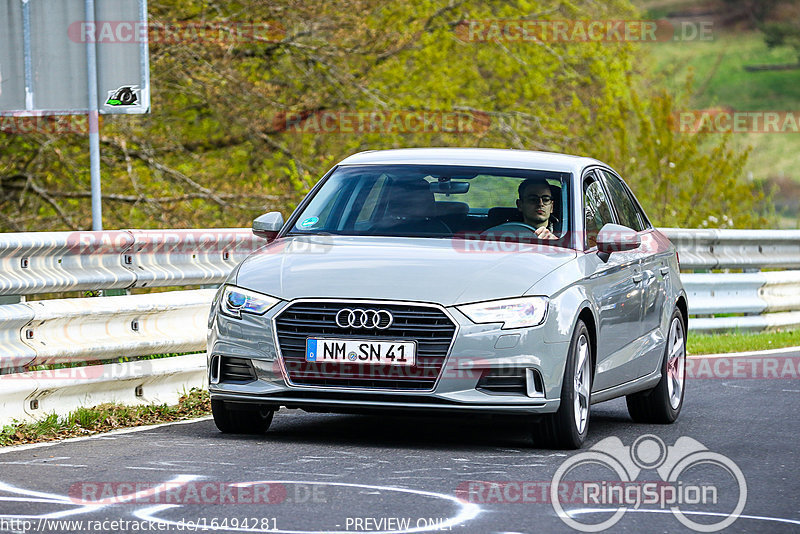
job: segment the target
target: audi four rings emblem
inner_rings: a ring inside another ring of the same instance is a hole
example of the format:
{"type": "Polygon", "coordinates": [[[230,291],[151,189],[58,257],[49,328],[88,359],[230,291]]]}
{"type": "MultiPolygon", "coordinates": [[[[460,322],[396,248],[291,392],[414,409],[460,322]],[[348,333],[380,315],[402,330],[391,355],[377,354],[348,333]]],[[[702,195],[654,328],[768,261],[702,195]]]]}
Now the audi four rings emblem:
{"type": "Polygon", "coordinates": [[[336,315],[336,324],[342,328],[374,328],[380,330],[388,329],[393,324],[393,317],[391,313],[385,310],[363,309],[348,309],[346,308],[339,311],[336,315]]]}

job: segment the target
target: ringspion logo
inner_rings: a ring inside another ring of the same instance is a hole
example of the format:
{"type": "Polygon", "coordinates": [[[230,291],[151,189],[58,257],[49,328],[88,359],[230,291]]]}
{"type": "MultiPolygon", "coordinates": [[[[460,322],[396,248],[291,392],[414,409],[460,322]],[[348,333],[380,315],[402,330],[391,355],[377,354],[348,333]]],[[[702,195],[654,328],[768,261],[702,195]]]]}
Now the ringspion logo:
{"type": "Polygon", "coordinates": [[[727,456],[711,451],[697,440],[685,436],[677,439],[670,447],[656,435],[641,435],[628,447],[616,436],[604,439],[589,449],[572,456],[558,467],[554,475],[550,487],[550,502],[559,518],[570,527],[581,532],[600,532],[614,527],[631,510],[659,513],[668,509],[682,525],[698,532],[715,532],[726,528],[735,522],[743,510],[747,500],[747,482],[739,466],[727,456]],[[559,491],[565,485],[581,489],[575,499],[562,500],[559,491]],[[660,482],[641,482],[640,475],[653,471],[659,476],[660,482]],[[699,521],[698,514],[706,517],[699,521]]]}

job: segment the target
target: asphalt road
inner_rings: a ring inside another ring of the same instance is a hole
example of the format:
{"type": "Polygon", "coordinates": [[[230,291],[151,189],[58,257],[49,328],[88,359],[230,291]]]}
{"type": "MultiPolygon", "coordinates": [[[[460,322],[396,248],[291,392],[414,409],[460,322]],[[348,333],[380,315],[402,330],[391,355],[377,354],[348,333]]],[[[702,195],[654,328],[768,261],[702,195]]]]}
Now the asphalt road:
{"type": "MultiPolygon", "coordinates": [[[[558,500],[568,519],[590,525],[613,519],[617,502],[587,501],[585,483],[606,489],[627,476],[640,482],[626,486],[644,491],[643,481],[657,482],[656,489],[669,486],[686,500],[679,507],[685,521],[708,524],[724,521],[745,495],[742,512],[725,532],[800,532],[800,483],[798,461],[800,379],[785,376],[778,379],[731,378],[689,379],[684,409],[676,425],[633,425],[621,399],[592,407],[589,441],[582,451],[552,451],[533,448],[522,420],[385,417],[278,412],[268,435],[257,437],[221,435],[209,419],[22,450],[0,450],[0,532],[100,532],[191,531],[192,525],[218,525],[217,531],[232,532],[234,524],[252,531],[316,532],[340,531],[401,532],[415,531],[492,532],[577,532],[559,517],[547,497],[550,483],[565,461],[575,465],[563,478],[565,491],[558,500]],[[676,478],[658,470],[685,459],[692,446],[707,462],[685,461],[676,478]],[[632,447],[623,454],[611,451],[607,437],[632,447]],[[613,471],[615,465],[640,467],[634,475],[613,471]],[[594,452],[595,464],[578,462],[591,454],[594,446],[608,454],[594,452]],[[743,490],[737,472],[747,484],[743,490]]],[[[613,532],[693,532],[666,506],[670,493],[657,502],[632,502],[609,529],[613,532]]]]}

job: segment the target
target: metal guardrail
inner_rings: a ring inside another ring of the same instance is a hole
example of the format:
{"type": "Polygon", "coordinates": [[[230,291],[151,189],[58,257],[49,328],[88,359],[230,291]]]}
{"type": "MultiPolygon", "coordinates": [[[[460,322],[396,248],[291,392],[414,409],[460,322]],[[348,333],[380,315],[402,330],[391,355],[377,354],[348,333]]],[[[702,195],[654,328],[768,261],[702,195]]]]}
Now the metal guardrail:
{"type": "Polygon", "coordinates": [[[740,273],[719,274],[715,273],[697,273],[683,274],[681,278],[689,294],[691,314],[735,313],[760,314],[800,310],[800,271],[777,271],[775,272],[740,273]]]}
{"type": "Polygon", "coordinates": [[[800,269],[800,230],[748,230],[726,229],[692,229],[664,228],[659,230],[666,235],[679,251],[681,268],[694,270],[725,269],[800,269]]]}
{"type": "Polygon", "coordinates": [[[800,230],[677,229],[677,228],[660,229],[678,248],[681,270],[743,270],[735,273],[683,273],[681,279],[688,294],[690,315],[709,317],[691,317],[689,325],[690,330],[701,332],[715,332],[729,330],[753,331],[800,327],[800,230]],[[762,269],[795,269],[769,272],[754,272],[762,269]],[[746,314],[741,316],[724,316],[730,314],[746,314]]]}
{"type": "Polygon", "coordinates": [[[65,415],[81,406],[95,406],[99,404],[113,402],[130,405],[159,403],[176,404],[181,394],[193,388],[204,388],[206,380],[206,363],[205,354],[193,354],[169,358],[44,371],[0,375],[0,426],[10,423],[14,420],[32,420],[51,413],[65,415]]]}
{"type": "Polygon", "coordinates": [[[688,295],[690,316],[689,328],[693,331],[710,333],[730,330],[751,331],[772,330],[780,328],[800,328],[800,271],[773,271],[775,272],[731,273],[685,273],[680,276],[688,295]],[[726,316],[729,314],[745,314],[738,316],[726,316]]]}
{"type": "Polygon", "coordinates": [[[194,230],[129,230],[94,232],[60,232],[0,234],[0,295],[29,295],[71,291],[121,289],[213,284],[221,283],[234,266],[251,252],[264,244],[263,239],[255,237],[249,229],[198,229],[194,230]]]}
{"type": "Polygon", "coordinates": [[[122,356],[130,357],[166,353],[181,353],[205,350],[208,314],[215,290],[206,289],[123,296],[32,301],[17,305],[30,307],[34,317],[20,331],[21,341],[33,350],[35,357],[25,365],[37,365],[106,360],[122,356]]]}
{"type": "MultiPolygon", "coordinates": [[[[0,296],[20,296],[72,291],[220,284],[239,261],[265,243],[248,229],[195,230],[126,230],[106,232],[75,232],[0,234],[0,296]]],[[[206,318],[214,290],[208,289],[112,297],[43,300],[0,305],[0,371],[17,369],[27,365],[67,362],[82,362],[159,353],[200,351],[205,348],[206,318]]],[[[689,295],[690,330],[707,332],[726,329],[759,330],[800,325],[800,231],[662,229],[678,248],[683,270],[730,269],[752,271],[764,268],[796,269],[778,272],[686,273],[681,277],[689,295]],[[716,314],[746,314],[742,316],[709,317],[716,314]]],[[[32,380],[12,383],[27,384],[27,393],[16,387],[13,410],[0,394],[0,423],[7,421],[9,413],[33,416],[43,412],[37,400],[69,386],[65,383],[32,380]]],[[[160,364],[160,384],[178,384],[166,376],[185,381],[179,367],[170,371],[170,364],[160,364]]],[[[126,396],[148,380],[134,373],[125,383],[126,396]]],[[[111,380],[94,381],[92,388],[111,388],[111,380]]],[[[204,380],[203,371],[195,368],[193,378],[200,385],[204,380]]],[[[109,369],[125,374],[126,364],[114,364],[109,369]]],[[[66,395],[74,402],[79,402],[79,393],[66,395]]],[[[70,385],[80,392],[82,380],[70,385]]],[[[34,376],[28,372],[17,376],[34,376]]]]}

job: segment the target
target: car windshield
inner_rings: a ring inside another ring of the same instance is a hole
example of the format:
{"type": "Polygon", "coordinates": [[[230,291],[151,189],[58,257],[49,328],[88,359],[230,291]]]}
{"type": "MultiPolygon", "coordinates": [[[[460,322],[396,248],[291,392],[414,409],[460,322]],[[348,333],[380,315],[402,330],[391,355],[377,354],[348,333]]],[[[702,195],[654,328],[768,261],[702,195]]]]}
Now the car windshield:
{"type": "Polygon", "coordinates": [[[397,236],[439,238],[450,238],[513,239],[515,235],[521,238],[539,240],[533,230],[544,225],[550,232],[550,239],[558,238],[562,247],[568,232],[569,173],[520,169],[432,165],[353,165],[338,167],[333,171],[302,210],[293,217],[289,235],[325,234],[371,236],[397,236]],[[524,183],[521,201],[519,186],[524,183]]]}

